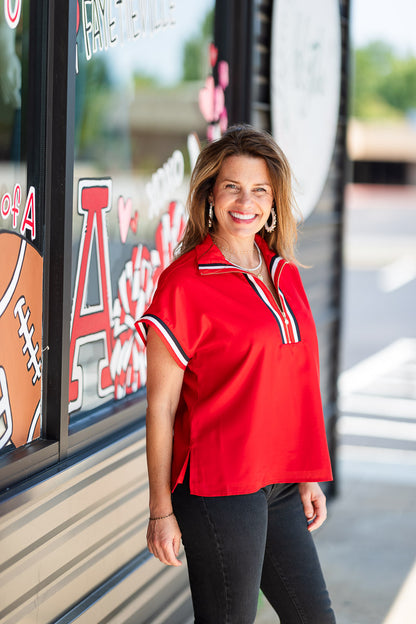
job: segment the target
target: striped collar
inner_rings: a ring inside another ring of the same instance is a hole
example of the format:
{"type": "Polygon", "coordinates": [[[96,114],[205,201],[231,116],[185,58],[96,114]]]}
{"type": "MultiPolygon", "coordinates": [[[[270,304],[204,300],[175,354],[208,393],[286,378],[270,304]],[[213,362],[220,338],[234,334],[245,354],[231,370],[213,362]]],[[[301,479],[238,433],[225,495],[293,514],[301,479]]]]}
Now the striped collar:
{"type": "MultiPolygon", "coordinates": [[[[245,274],[250,274],[250,272],[235,266],[227,260],[214,242],[209,233],[203,242],[196,247],[197,263],[199,271],[201,275],[207,275],[233,272],[245,274]]],[[[261,236],[257,234],[255,239],[261,251],[269,271],[274,283],[277,284],[279,276],[283,267],[288,261],[280,257],[269,248],[266,242],[261,236]]]]}

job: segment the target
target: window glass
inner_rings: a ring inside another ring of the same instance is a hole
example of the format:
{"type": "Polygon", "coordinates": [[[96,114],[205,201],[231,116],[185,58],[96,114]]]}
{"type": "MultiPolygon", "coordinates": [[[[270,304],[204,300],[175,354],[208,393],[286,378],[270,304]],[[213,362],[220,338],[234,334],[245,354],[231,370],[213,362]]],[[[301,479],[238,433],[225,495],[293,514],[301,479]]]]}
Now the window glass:
{"type": "Polygon", "coordinates": [[[39,106],[42,96],[42,89],[39,83],[33,88],[40,70],[41,60],[35,53],[38,48],[34,45],[29,26],[31,20],[30,11],[34,11],[34,3],[27,0],[3,0],[0,13],[0,241],[0,448],[3,454],[40,436],[41,423],[41,393],[42,313],[43,243],[39,204],[39,158],[35,156],[42,125],[39,106]]]}
{"type": "Polygon", "coordinates": [[[72,308],[70,363],[69,411],[73,422],[81,414],[141,390],[146,382],[146,365],[144,348],[133,326],[149,301],[159,274],[169,263],[185,223],[185,203],[191,167],[199,151],[199,139],[216,136],[226,124],[224,93],[228,81],[227,66],[219,63],[213,44],[214,0],[144,1],[80,0],[78,4],[77,43],[76,116],[73,225],[72,308]]]}

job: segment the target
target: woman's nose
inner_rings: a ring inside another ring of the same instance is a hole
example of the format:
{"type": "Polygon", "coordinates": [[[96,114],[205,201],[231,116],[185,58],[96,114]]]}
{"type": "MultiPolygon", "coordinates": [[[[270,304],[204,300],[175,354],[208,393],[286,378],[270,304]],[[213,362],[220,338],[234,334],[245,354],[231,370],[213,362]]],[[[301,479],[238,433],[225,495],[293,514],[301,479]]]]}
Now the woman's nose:
{"type": "Polygon", "coordinates": [[[251,195],[249,191],[244,189],[241,189],[239,194],[238,195],[238,202],[243,205],[248,204],[251,202],[251,195]]]}

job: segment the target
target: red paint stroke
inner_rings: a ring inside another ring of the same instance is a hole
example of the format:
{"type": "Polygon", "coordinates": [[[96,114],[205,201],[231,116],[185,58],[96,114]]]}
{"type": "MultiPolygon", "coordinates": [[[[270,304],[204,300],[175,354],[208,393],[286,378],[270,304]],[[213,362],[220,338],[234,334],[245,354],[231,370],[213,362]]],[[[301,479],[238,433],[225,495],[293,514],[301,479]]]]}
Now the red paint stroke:
{"type": "Polygon", "coordinates": [[[12,202],[10,193],[5,193],[2,198],[1,203],[1,213],[3,218],[7,218],[10,212],[12,202]],[[7,207],[6,209],[6,205],[7,203],[7,207]]]}
{"type": "Polygon", "coordinates": [[[138,211],[135,211],[134,215],[131,219],[130,222],[130,226],[131,230],[135,233],[137,232],[138,216],[138,211]]]}
{"type": "Polygon", "coordinates": [[[210,64],[212,68],[216,66],[218,55],[218,50],[214,44],[210,42],[209,49],[209,56],[210,64]]]}
{"type": "MultiPolygon", "coordinates": [[[[29,190],[24,211],[24,215],[22,221],[20,229],[20,233],[24,235],[27,229],[30,231],[32,242],[36,237],[36,213],[35,208],[36,204],[35,199],[35,190],[32,185],[29,190]]],[[[13,213],[13,227],[15,227],[14,223],[15,211],[18,213],[18,206],[13,205],[12,209],[13,213]]]]}
{"type": "Polygon", "coordinates": [[[17,27],[18,23],[19,23],[22,5],[22,0],[15,0],[14,5],[14,10],[11,9],[12,0],[5,0],[5,14],[6,20],[9,26],[9,27],[13,29],[17,27]]]}

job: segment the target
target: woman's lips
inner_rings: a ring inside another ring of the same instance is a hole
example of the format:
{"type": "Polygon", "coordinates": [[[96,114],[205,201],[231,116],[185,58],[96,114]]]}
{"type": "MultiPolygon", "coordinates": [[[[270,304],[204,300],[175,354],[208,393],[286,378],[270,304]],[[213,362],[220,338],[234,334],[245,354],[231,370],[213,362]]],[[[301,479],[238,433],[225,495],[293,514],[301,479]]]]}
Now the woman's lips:
{"type": "Polygon", "coordinates": [[[233,220],[238,222],[249,223],[250,223],[256,219],[257,215],[253,213],[245,213],[235,212],[233,211],[229,213],[233,220]]]}

